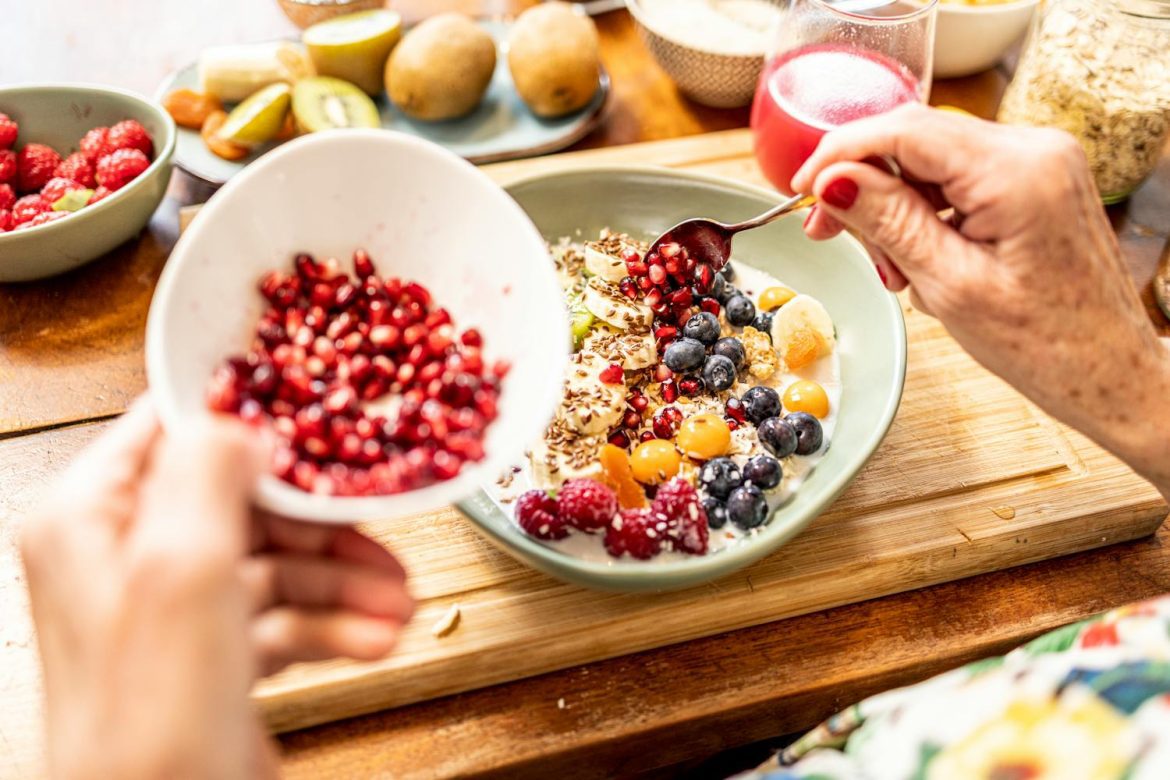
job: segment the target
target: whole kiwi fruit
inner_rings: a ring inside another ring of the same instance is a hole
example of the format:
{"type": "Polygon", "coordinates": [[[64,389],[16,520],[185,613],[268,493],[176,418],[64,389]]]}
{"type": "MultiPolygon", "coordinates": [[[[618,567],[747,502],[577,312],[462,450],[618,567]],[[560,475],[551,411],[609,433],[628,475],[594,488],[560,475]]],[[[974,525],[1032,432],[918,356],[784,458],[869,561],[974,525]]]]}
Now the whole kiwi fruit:
{"type": "Polygon", "coordinates": [[[562,116],[581,109],[591,101],[598,88],[601,65],[597,30],[591,18],[575,12],[567,3],[556,2],[534,6],[519,16],[509,36],[508,63],[517,92],[536,115],[547,118],[562,116]]]}
{"type": "Polygon", "coordinates": [[[386,64],[385,79],[388,96],[393,103],[408,116],[423,120],[434,121],[458,118],[471,112],[479,104],[490,83],[496,64],[496,46],[491,36],[467,17],[457,13],[447,13],[430,18],[409,31],[395,48],[386,64]]]}

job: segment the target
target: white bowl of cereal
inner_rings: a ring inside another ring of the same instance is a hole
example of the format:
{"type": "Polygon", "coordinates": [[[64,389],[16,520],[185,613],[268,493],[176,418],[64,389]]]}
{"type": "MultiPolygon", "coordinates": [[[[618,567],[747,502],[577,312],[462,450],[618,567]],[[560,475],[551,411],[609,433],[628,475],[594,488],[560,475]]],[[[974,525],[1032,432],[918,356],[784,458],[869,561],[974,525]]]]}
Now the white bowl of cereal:
{"type": "Polygon", "coordinates": [[[1039,0],[941,0],[938,6],[938,14],[933,74],[935,78],[954,78],[972,75],[995,67],[1026,32],[1039,0]]]}

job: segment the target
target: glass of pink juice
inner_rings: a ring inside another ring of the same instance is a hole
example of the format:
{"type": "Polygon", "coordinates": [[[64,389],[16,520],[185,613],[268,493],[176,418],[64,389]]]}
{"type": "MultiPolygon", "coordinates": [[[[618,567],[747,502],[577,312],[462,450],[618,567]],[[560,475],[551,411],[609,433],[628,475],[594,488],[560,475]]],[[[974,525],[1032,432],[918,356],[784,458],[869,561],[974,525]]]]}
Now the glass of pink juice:
{"type": "Polygon", "coordinates": [[[753,104],[751,120],[756,157],[767,179],[782,192],[791,196],[790,181],[827,132],[848,122],[888,111],[904,103],[927,100],[930,88],[937,0],[837,0],[789,0],[778,30],[776,45],[763,70],[753,104]]]}

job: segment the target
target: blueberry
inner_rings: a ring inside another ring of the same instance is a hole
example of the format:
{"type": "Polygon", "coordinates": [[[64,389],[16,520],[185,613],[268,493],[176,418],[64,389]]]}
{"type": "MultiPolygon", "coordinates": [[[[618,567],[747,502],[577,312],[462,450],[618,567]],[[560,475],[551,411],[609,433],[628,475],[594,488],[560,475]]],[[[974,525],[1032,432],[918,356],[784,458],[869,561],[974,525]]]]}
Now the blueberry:
{"type": "Polygon", "coordinates": [[[721,302],[723,301],[728,284],[726,278],[719,272],[714,275],[709,294],[717,300],[721,302]]]}
{"type": "Polygon", "coordinates": [[[779,485],[783,473],[781,465],[777,459],[766,455],[757,455],[748,460],[744,466],[742,472],[745,480],[764,490],[772,489],[779,485]]]}
{"type": "Polygon", "coordinates": [[[811,455],[819,450],[823,441],[823,429],[816,417],[804,412],[796,412],[786,415],[785,419],[795,431],[798,441],[795,451],[797,455],[811,455]]]}
{"type": "Polygon", "coordinates": [[[706,462],[699,471],[699,482],[708,494],[718,499],[726,499],[733,490],[741,485],[743,481],[740,469],[734,461],[726,457],[717,457],[706,462]]]}
{"type": "Polygon", "coordinates": [[[720,326],[718,318],[710,312],[703,311],[694,315],[688,319],[683,328],[684,337],[696,340],[707,346],[714,344],[720,337],[720,326]]]}
{"type": "Polygon", "coordinates": [[[726,281],[730,282],[734,280],[735,276],[735,271],[731,262],[727,262],[719,272],[723,275],[726,281]]]}
{"type": "Polygon", "coordinates": [[[710,529],[720,529],[726,524],[728,517],[727,509],[722,501],[714,497],[709,496],[702,499],[701,503],[706,513],[707,517],[708,525],[710,529]]]}
{"type": "Polygon", "coordinates": [[[741,294],[739,290],[728,282],[722,286],[719,294],[715,296],[719,303],[725,306],[729,300],[733,297],[741,294]]]}
{"type": "Polygon", "coordinates": [[[749,529],[757,527],[763,524],[767,518],[768,507],[764,494],[759,488],[752,484],[748,484],[738,488],[732,492],[727,501],[727,514],[732,523],[744,529],[749,529]]]}
{"type": "Polygon", "coordinates": [[[798,451],[799,443],[797,429],[787,420],[776,416],[765,420],[758,425],[757,434],[762,445],[777,458],[784,458],[798,451]]]}
{"type": "Polygon", "coordinates": [[[727,317],[730,323],[737,326],[745,326],[751,323],[756,315],[756,308],[749,298],[741,294],[736,294],[727,300],[725,307],[727,317]]]}
{"type": "Polygon", "coordinates": [[[712,351],[713,355],[719,355],[728,358],[734,365],[738,369],[742,368],[746,362],[746,353],[741,341],[734,337],[725,337],[718,340],[714,345],[712,351]]]}
{"type": "Polygon", "coordinates": [[[751,325],[755,329],[764,333],[771,339],[771,331],[774,314],[773,312],[762,312],[758,312],[751,325]]]}
{"type": "Polygon", "coordinates": [[[781,412],[781,403],[779,394],[773,389],[765,386],[756,386],[749,389],[741,398],[747,418],[757,425],[766,419],[779,416],[781,412]]]}
{"type": "Polygon", "coordinates": [[[735,382],[737,374],[735,365],[729,358],[719,355],[710,355],[705,361],[702,372],[703,381],[708,389],[718,392],[730,388],[735,382]]]}
{"type": "Polygon", "coordinates": [[[667,347],[664,354],[663,361],[672,372],[683,373],[698,369],[703,363],[706,356],[705,346],[701,342],[691,338],[684,337],[676,340],[667,347]]]}

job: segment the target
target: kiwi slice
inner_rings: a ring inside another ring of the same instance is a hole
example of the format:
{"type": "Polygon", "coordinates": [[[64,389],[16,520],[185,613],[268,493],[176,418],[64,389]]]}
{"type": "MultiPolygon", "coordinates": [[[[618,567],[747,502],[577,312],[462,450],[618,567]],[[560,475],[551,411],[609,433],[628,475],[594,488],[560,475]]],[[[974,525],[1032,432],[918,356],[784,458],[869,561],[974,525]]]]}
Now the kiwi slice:
{"type": "Polygon", "coordinates": [[[570,311],[570,328],[573,341],[573,347],[574,351],[579,350],[582,346],[585,339],[592,329],[595,323],[595,319],[594,315],[582,306],[574,308],[570,311]]]}
{"type": "Polygon", "coordinates": [[[368,95],[351,83],[333,77],[317,76],[299,80],[293,88],[292,101],[292,110],[298,126],[304,133],[339,128],[376,128],[382,126],[377,107],[368,95]]]}
{"type": "Polygon", "coordinates": [[[275,137],[282,127],[290,102],[290,88],[287,83],[279,82],[262,88],[237,105],[229,114],[218,132],[219,136],[239,145],[250,147],[264,143],[275,137]]]}
{"type": "Polygon", "coordinates": [[[94,192],[92,189],[78,189],[69,191],[51,205],[54,211],[61,211],[74,212],[79,210],[87,205],[94,192]]]}

